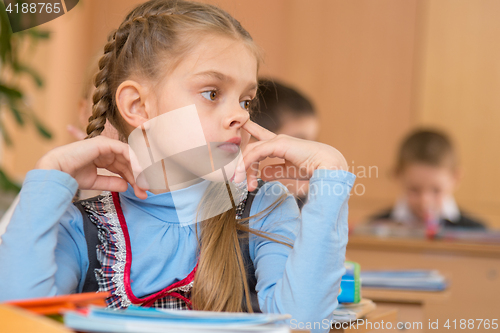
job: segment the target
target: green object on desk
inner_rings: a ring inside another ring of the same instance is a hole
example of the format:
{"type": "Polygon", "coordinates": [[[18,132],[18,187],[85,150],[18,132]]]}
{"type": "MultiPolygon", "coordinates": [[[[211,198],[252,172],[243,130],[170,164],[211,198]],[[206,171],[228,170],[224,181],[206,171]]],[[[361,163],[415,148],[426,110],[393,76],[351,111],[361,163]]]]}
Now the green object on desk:
{"type": "Polygon", "coordinates": [[[51,315],[45,315],[46,317],[56,321],[62,324],[64,324],[64,320],[62,315],[58,314],[53,314],[51,315]]]}
{"type": "Polygon", "coordinates": [[[345,264],[346,271],[341,280],[341,290],[338,297],[338,303],[359,303],[361,299],[361,289],[360,270],[360,266],[357,262],[346,261],[345,264]]]}

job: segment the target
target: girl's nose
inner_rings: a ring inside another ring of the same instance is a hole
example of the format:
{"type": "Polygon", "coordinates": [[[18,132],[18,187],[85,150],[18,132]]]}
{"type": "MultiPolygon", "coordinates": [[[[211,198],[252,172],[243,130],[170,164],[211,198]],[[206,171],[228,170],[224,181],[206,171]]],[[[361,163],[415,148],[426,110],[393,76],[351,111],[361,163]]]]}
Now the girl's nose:
{"type": "Polygon", "coordinates": [[[240,105],[238,104],[237,109],[233,108],[230,113],[226,118],[224,122],[224,127],[228,128],[234,128],[238,129],[239,128],[248,121],[249,117],[249,112],[246,110],[242,109],[240,105]]]}

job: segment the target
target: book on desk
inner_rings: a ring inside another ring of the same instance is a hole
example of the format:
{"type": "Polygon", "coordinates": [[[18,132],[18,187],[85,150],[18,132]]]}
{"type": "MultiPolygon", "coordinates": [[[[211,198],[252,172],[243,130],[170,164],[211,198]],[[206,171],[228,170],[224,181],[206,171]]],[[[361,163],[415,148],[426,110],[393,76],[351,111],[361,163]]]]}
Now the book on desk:
{"type": "Polygon", "coordinates": [[[77,331],[94,332],[110,332],[158,333],[167,331],[172,333],[221,332],[248,333],[256,332],[285,333],[290,331],[283,321],[291,317],[288,315],[236,313],[204,311],[183,311],[131,306],[126,309],[121,310],[105,308],[91,307],[81,311],[69,311],[64,314],[64,322],[66,326],[77,331]]]}
{"type": "Polygon", "coordinates": [[[363,287],[410,290],[427,291],[441,291],[446,289],[448,282],[438,271],[434,270],[382,270],[378,271],[365,271],[361,273],[361,283],[363,287]]]}

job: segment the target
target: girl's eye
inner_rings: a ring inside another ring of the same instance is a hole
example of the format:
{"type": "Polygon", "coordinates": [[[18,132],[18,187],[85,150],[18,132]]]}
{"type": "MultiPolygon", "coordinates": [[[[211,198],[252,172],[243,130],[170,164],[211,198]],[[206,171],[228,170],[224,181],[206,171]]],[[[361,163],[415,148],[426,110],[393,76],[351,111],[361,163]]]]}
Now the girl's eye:
{"type": "Polygon", "coordinates": [[[241,102],[240,101],[240,106],[244,109],[248,111],[250,110],[251,100],[246,100],[241,102]]]}
{"type": "Polygon", "coordinates": [[[208,100],[213,101],[217,98],[218,94],[218,91],[216,90],[209,90],[211,91],[206,91],[201,93],[202,96],[208,100]]]}

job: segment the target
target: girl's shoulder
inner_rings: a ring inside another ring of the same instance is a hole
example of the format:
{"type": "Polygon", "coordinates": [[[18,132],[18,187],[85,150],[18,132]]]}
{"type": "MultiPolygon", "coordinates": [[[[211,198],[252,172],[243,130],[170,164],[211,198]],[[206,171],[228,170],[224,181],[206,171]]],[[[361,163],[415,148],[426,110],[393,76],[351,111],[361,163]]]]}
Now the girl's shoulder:
{"type": "Polygon", "coordinates": [[[81,209],[78,207],[82,207],[82,203],[87,201],[88,199],[83,200],[79,200],[71,203],[63,214],[60,220],[59,224],[60,228],[64,229],[76,242],[77,238],[81,240],[85,238],[84,225],[84,220],[81,209]]]}

